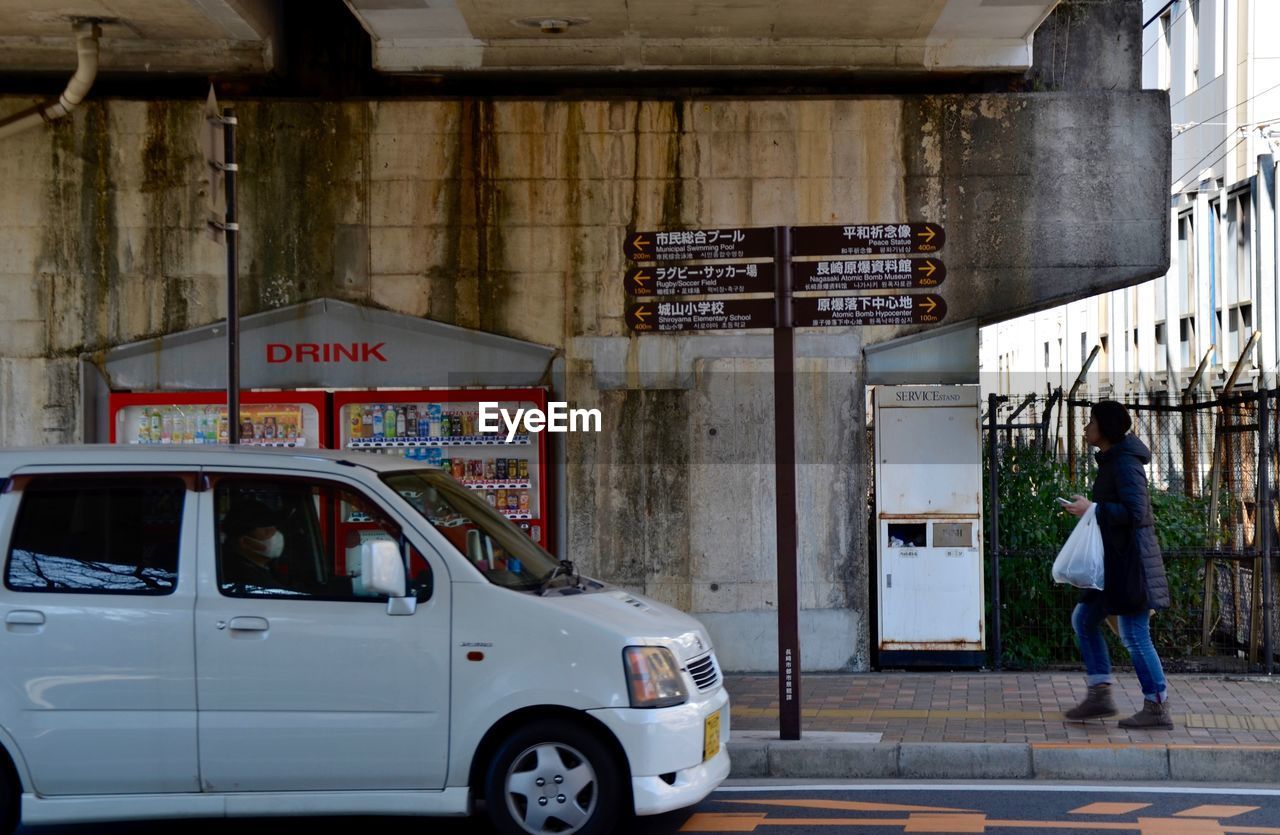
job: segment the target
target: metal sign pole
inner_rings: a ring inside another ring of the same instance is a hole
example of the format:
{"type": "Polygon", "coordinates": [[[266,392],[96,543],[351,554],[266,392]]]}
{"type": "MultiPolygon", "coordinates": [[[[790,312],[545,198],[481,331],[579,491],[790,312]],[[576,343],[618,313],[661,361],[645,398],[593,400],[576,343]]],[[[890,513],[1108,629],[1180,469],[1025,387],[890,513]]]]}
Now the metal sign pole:
{"type": "Polygon", "coordinates": [[[240,382],[238,304],[238,235],[236,185],[237,171],[235,137],[236,120],[230,107],[223,110],[223,136],[225,152],[225,186],[226,204],[225,227],[227,262],[227,337],[228,359],[227,396],[228,418],[228,443],[236,446],[239,442],[240,416],[239,402],[240,382]]]}
{"type": "Polygon", "coordinates": [[[791,298],[791,236],[789,227],[775,227],[776,313],[773,350],[775,414],[777,586],[780,739],[799,740],[801,736],[801,701],[798,611],[796,496],[794,335],[791,298]]]}

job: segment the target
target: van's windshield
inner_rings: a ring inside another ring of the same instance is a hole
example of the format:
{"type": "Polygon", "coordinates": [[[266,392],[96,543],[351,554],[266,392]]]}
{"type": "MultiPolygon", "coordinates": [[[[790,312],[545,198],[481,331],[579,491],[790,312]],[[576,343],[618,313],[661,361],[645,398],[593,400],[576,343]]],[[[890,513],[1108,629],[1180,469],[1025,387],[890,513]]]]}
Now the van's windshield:
{"type": "Polygon", "coordinates": [[[439,469],[423,469],[382,474],[382,479],[412,506],[494,584],[521,591],[538,590],[558,564],[556,559],[539,546],[527,535],[473,492],[439,469]]]}

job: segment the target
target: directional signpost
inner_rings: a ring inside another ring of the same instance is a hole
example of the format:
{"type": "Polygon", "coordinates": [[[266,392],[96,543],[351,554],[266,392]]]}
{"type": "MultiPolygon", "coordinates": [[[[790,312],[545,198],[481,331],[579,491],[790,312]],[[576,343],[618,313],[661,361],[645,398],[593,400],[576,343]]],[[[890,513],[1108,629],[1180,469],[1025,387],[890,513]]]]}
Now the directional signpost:
{"type": "Polygon", "coordinates": [[[947,311],[946,302],[939,296],[932,294],[797,298],[793,300],[794,326],[799,327],[934,324],[941,322],[947,311]]]}
{"type": "Polygon", "coordinates": [[[945,241],[945,231],[941,225],[926,223],[836,225],[793,227],[793,256],[804,256],[906,255],[916,253],[935,253],[941,249],[945,241]]]}
{"type": "Polygon", "coordinates": [[[773,327],[775,302],[771,299],[749,299],[744,300],[669,302],[647,302],[630,305],[626,314],[629,327],[636,333],[711,330],[731,330],[773,327]]]}
{"type": "Polygon", "coordinates": [[[946,277],[946,269],[941,260],[933,258],[876,259],[797,262],[792,264],[793,291],[891,290],[938,287],[946,277]]]}
{"type": "Polygon", "coordinates": [[[791,741],[800,739],[800,659],[798,611],[794,381],[794,327],[893,326],[940,323],[948,312],[944,299],[933,293],[880,292],[874,295],[833,295],[793,297],[792,292],[900,291],[938,287],[946,277],[946,268],[939,258],[910,256],[937,253],[946,241],[943,226],[931,223],[886,223],[821,226],[650,231],[629,234],[623,244],[628,258],[637,265],[623,277],[625,292],[638,300],[625,310],[629,329],[636,334],[772,328],[775,414],[779,709],[780,737],[791,741]],[[769,292],[773,298],[717,299],[708,297],[769,292]],[[826,260],[793,262],[793,256],[820,257],[826,260]],[[715,262],[694,265],[674,262],[715,262]]]}
{"type": "Polygon", "coordinates": [[[735,260],[774,257],[774,228],[762,227],[638,232],[628,237],[624,246],[628,259],[638,263],[704,260],[735,260]]]}
{"type": "Polygon", "coordinates": [[[699,266],[640,266],[629,271],[624,280],[624,288],[629,295],[640,297],[678,295],[716,295],[773,292],[775,271],[773,263],[752,263],[748,264],[722,264],[699,266]]]}

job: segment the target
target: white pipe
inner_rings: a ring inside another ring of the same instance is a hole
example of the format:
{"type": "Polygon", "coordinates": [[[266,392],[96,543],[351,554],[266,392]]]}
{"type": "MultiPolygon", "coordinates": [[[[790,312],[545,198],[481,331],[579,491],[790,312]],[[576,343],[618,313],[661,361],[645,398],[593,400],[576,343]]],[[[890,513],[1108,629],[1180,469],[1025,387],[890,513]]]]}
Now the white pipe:
{"type": "Polygon", "coordinates": [[[42,104],[16,114],[0,122],[0,139],[35,126],[43,122],[51,122],[65,115],[82,102],[96,78],[99,60],[99,46],[98,39],[101,35],[101,29],[96,23],[82,22],[74,25],[77,41],[78,66],[64,91],[57,100],[42,104]]]}

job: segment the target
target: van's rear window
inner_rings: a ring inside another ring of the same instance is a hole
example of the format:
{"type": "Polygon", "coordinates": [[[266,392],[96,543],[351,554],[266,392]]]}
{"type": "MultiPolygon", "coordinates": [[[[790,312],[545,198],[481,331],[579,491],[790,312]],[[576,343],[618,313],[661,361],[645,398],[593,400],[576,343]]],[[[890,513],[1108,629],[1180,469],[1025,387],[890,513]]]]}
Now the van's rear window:
{"type": "Polygon", "coordinates": [[[5,586],[13,591],[159,595],[172,593],[177,583],[179,546],[186,489],[180,478],[145,476],[103,478],[47,477],[33,479],[24,489],[6,563],[5,586]]]}

